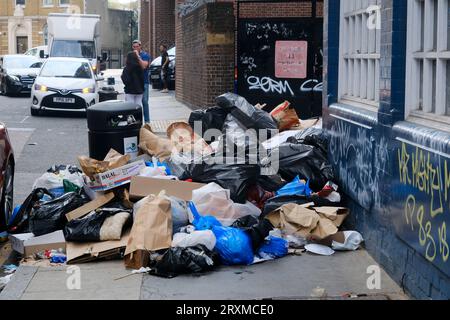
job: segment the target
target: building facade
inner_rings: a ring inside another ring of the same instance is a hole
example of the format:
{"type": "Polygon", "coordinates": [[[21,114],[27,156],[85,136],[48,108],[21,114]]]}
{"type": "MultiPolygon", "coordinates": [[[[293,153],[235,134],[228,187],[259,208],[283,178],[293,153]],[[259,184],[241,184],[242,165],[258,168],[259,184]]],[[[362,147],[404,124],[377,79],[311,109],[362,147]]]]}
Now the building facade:
{"type": "Polygon", "coordinates": [[[408,293],[417,298],[450,299],[450,253],[449,248],[450,230],[450,157],[450,0],[326,0],[325,6],[323,110],[325,127],[330,136],[330,157],[342,189],[348,196],[352,215],[349,220],[350,226],[360,231],[366,240],[366,248],[376,260],[408,293]]]}
{"type": "Polygon", "coordinates": [[[47,40],[46,23],[47,25],[47,15],[52,12],[58,12],[85,13],[85,0],[0,0],[0,55],[22,53],[33,47],[45,45],[47,40]]]}

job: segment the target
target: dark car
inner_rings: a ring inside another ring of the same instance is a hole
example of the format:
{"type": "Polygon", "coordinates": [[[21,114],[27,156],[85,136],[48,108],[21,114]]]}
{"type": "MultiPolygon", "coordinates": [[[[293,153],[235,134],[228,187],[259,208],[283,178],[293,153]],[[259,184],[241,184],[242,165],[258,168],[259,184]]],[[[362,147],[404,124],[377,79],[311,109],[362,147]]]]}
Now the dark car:
{"type": "MultiPolygon", "coordinates": [[[[154,59],[150,66],[150,81],[153,89],[162,89],[163,86],[161,76],[161,56],[154,59]]],[[[168,53],[170,62],[169,67],[169,89],[175,89],[175,64],[176,46],[167,51],[168,53]]]]}
{"type": "Polygon", "coordinates": [[[15,166],[13,150],[11,144],[7,130],[5,125],[0,122],[0,230],[6,230],[6,227],[12,215],[13,207],[13,193],[14,171],[14,166],[15,166]]]}
{"type": "Polygon", "coordinates": [[[26,55],[6,55],[0,58],[0,93],[7,95],[11,95],[25,93],[30,93],[36,77],[43,63],[37,57],[26,55]]]}

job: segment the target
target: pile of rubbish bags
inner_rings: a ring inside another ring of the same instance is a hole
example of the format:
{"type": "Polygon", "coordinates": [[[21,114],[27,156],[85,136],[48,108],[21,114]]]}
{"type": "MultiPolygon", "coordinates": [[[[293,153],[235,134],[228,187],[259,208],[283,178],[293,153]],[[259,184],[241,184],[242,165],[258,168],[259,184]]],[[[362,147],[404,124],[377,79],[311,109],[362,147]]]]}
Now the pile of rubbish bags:
{"type": "Polygon", "coordinates": [[[102,162],[82,155],[78,159],[80,167],[62,165],[54,166],[36,181],[28,198],[16,208],[8,226],[10,234],[25,247],[24,258],[37,260],[46,258],[56,263],[78,263],[108,259],[123,259],[127,268],[146,271],[153,275],[171,278],[181,274],[207,272],[220,265],[248,265],[281,258],[305,250],[318,254],[328,255],[340,250],[357,250],[363,240],[361,235],[354,231],[341,231],[343,222],[349,213],[335,183],[335,177],[328,159],[328,137],[322,129],[320,120],[300,121],[289,102],[285,102],[269,113],[235,94],[227,93],[217,98],[217,107],[192,112],[188,123],[175,123],[167,129],[167,139],[156,135],[148,124],[141,129],[138,160],[112,150],[102,162]],[[156,181],[156,187],[143,194],[135,194],[134,188],[140,183],[135,177],[156,181]],[[40,241],[42,250],[35,252],[27,251],[27,241],[40,241]],[[192,193],[180,195],[179,185],[168,186],[175,182],[191,188],[192,193]],[[124,179],[110,180],[126,171],[124,179]]]}

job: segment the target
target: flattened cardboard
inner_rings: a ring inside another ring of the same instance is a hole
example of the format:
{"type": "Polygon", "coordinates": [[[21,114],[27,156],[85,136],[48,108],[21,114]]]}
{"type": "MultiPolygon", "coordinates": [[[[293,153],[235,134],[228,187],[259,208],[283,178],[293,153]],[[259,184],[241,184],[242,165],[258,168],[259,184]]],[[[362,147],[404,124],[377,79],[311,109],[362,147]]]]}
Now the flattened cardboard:
{"type": "Polygon", "coordinates": [[[328,218],[333,221],[333,222],[336,227],[340,227],[349,214],[349,210],[347,208],[337,207],[314,207],[313,209],[320,215],[323,217],[328,218]],[[329,217],[331,217],[336,217],[333,219],[329,217]]]}
{"type": "Polygon", "coordinates": [[[27,257],[45,250],[53,250],[66,249],[66,242],[64,236],[63,231],[60,230],[55,232],[37,237],[30,233],[26,234],[10,235],[13,250],[14,250],[20,253],[24,256],[27,257]]]}
{"type": "Polygon", "coordinates": [[[83,243],[67,242],[67,263],[69,264],[84,263],[93,261],[104,258],[115,257],[119,255],[121,250],[125,248],[128,242],[130,235],[130,231],[126,231],[122,236],[121,240],[116,240],[99,242],[83,243]]]}
{"type": "Polygon", "coordinates": [[[92,190],[97,191],[105,191],[110,190],[123,185],[128,184],[133,176],[137,176],[140,172],[142,168],[145,168],[145,162],[142,160],[140,160],[112,170],[102,173],[94,175],[95,181],[88,181],[91,180],[87,177],[85,178],[85,182],[92,190]]]}
{"type": "Polygon", "coordinates": [[[134,200],[139,200],[147,196],[152,194],[157,195],[163,190],[165,190],[167,195],[176,197],[183,200],[188,201],[192,200],[192,191],[200,188],[205,186],[205,184],[189,182],[169,180],[145,177],[136,176],[131,179],[130,194],[130,198],[134,200]]]}
{"type": "Polygon", "coordinates": [[[113,192],[109,192],[109,193],[99,196],[94,200],[66,214],[66,217],[69,222],[76,219],[80,218],[97,209],[105,205],[111,201],[115,197],[113,192]]]}

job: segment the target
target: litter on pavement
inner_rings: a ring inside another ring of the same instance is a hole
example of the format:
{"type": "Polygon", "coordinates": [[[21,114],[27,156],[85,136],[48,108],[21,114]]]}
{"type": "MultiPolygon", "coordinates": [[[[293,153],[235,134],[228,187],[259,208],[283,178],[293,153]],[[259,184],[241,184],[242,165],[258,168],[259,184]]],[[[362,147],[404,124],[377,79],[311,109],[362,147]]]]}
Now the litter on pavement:
{"type": "MultiPolygon", "coordinates": [[[[69,165],[54,165],[35,182],[29,195],[22,205],[17,207],[8,227],[12,248],[24,257],[23,263],[46,261],[51,265],[71,264],[122,258],[125,267],[134,270],[129,274],[148,273],[155,276],[171,278],[181,274],[210,272],[219,265],[249,265],[282,258],[290,254],[301,255],[303,251],[321,255],[332,255],[336,251],[357,250],[364,241],[360,233],[343,229],[345,219],[350,213],[344,203],[331,165],[328,161],[328,136],[322,128],[320,119],[300,120],[288,100],[267,113],[268,105],[261,108],[252,105],[238,95],[227,93],[217,98],[217,106],[205,110],[192,112],[188,123],[179,122],[170,126],[166,138],[156,135],[148,124],[140,129],[138,157],[120,153],[112,148],[104,159],[95,159],[82,155],[78,157],[79,166],[69,165]]],[[[0,281],[3,285],[11,279],[8,275],[0,281]]],[[[14,272],[16,266],[7,266],[7,272],[14,272]]]]}

